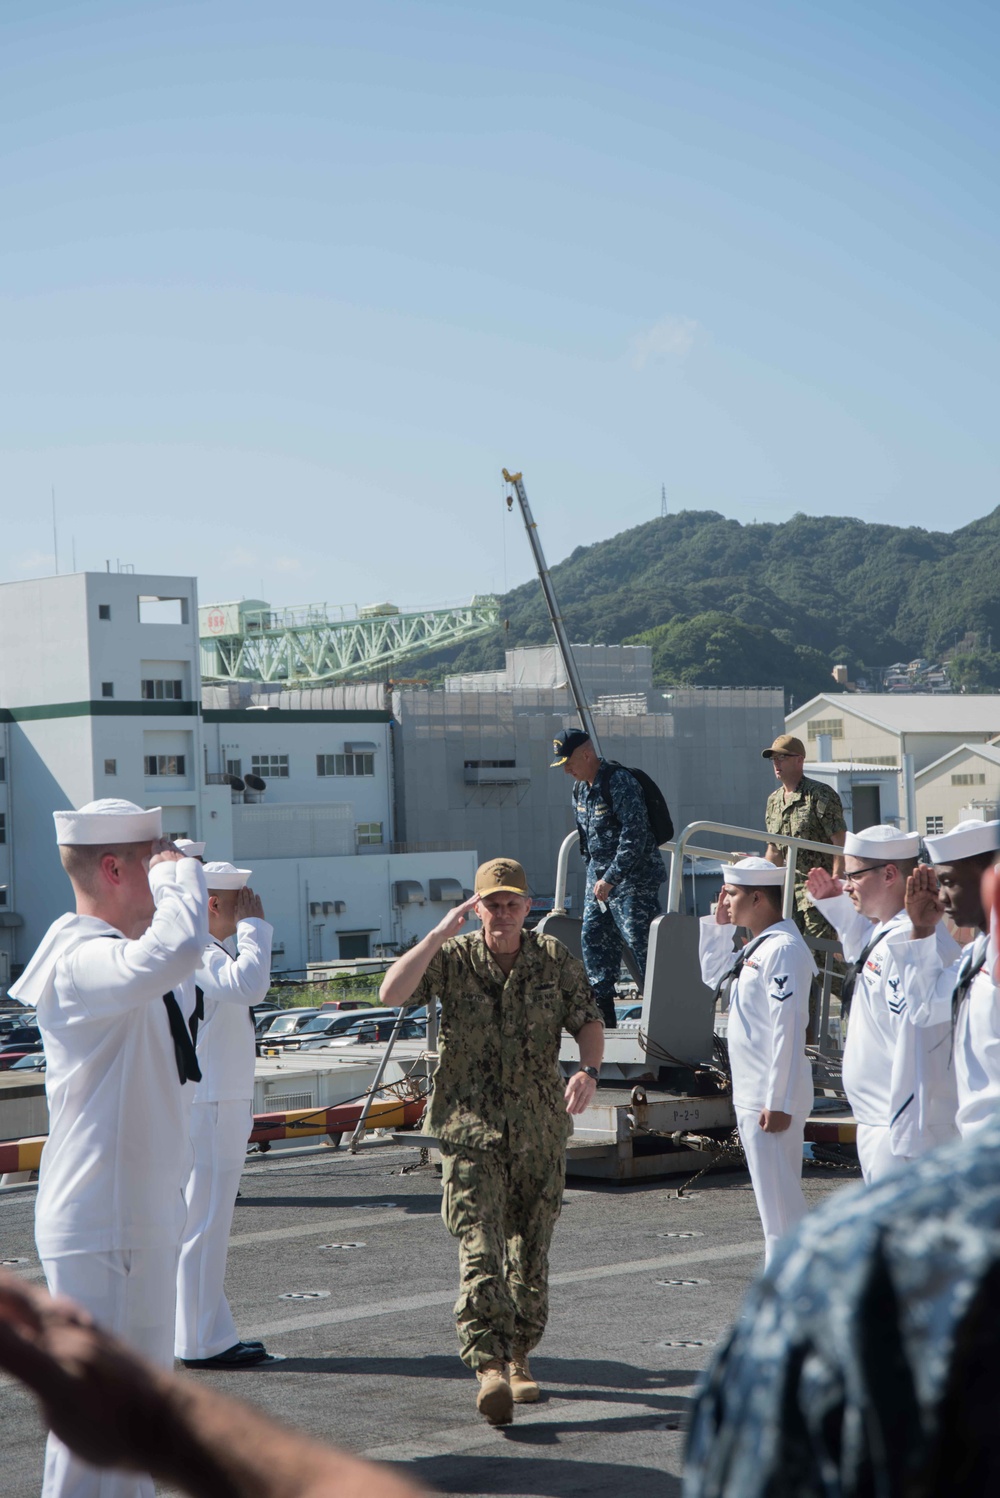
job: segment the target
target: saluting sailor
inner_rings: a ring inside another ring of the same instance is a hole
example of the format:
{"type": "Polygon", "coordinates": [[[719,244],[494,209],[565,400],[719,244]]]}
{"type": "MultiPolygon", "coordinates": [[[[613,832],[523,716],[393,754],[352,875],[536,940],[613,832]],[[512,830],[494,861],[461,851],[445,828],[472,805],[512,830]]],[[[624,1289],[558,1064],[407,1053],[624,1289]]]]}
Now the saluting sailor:
{"type": "MultiPolygon", "coordinates": [[[[910,920],[904,908],[906,880],[916,867],[920,839],[918,833],[905,833],[886,823],[846,836],[844,883],[819,866],[808,871],[807,888],[811,901],[838,933],[846,960],[855,968],[841,995],[851,1006],[842,1066],[843,1085],[857,1124],[857,1147],[865,1183],[874,1182],[929,1150],[954,1139],[957,1102],[951,1058],[951,1023],[920,1027],[909,1020],[900,974],[890,952],[889,938],[910,932],[910,920]]],[[[942,923],[936,927],[937,956],[945,968],[960,956],[960,948],[942,923]]]]}
{"type": "Polygon", "coordinates": [[[963,1139],[984,1126],[1000,1109],[1000,994],[993,975],[995,952],[990,953],[990,917],[982,902],[982,877],[1000,855],[1000,821],[983,822],[967,820],[939,836],[924,839],[933,868],[920,865],[907,881],[906,908],[911,923],[889,939],[890,950],[900,972],[908,1011],[916,1025],[953,1024],[953,1055],[958,1104],[955,1122],[963,1139]],[[959,927],[977,927],[979,933],[950,965],[943,962],[935,939],[936,928],[946,914],[959,927]]]}
{"type": "Polygon", "coordinates": [[[224,1289],[230,1229],[251,1128],[255,1059],[255,1034],[251,1008],[265,997],[270,985],[272,927],[265,919],[261,900],[247,885],[252,870],[236,868],[229,862],[207,862],[203,867],[208,890],[209,939],[195,980],[203,995],[204,1015],[198,1027],[197,1052],[202,1078],[195,1090],[190,1124],[194,1158],[185,1193],[188,1212],[178,1269],[175,1353],[187,1366],[232,1369],[257,1365],[269,1357],[262,1343],[240,1341],[224,1289]]]}
{"type": "Polygon", "coordinates": [[[794,921],[781,918],[784,870],[763,858],[747,858],[725,868],[725,880],[715,914],[700,920],[700,956],[703,981],[711,987],[732,979],[727,1035],[736,1117],[765,1237],[765,1261],[769,1260],[782,1237],[799,1221],[806,1211],[801,1179],[804,1127],[813,1102],[812,1072],[804,1050],[810,986],[817,967],[794,921]],[[733,951],[733,926],[748,928],[752,937],[738,954],[733,951]]]}
{"type": "MultiPolygon", "coordinates": [[[[35,1225],[36,1241],[50,1291],[79,1301],[95,1319],[162,1367],[172,1365],[176,1263],[185,1216],[183,1189],[191,1156],[188,1113],[198,1068],[189,1022],[195,1007],[194,976],[207,940],[206,888],[201,866],[162,839],[161,808],[145,810],[125,800],[97,800],[79,810],[54,813],[61,860],[73,886],[77,909],[53,923],[11,994],[35,1008],[44,1042],[50,1132],[42,1155],[35,1225]]],[[[46,1445],[44,1498],[153,1498],[153,1479],[139,1473],[102,1472],[82,1462],[51,1434],[46,1445]]]]}

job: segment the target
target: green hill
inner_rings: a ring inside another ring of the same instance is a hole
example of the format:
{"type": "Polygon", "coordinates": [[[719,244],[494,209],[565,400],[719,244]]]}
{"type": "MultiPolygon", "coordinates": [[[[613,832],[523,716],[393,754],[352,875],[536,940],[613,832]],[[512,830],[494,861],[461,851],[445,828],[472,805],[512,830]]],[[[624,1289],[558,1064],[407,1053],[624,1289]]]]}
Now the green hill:
{"type": "MultiPolygon", "coordinates": [[[[918,657],[937,659],[969,631],[1000,647],[1000,514],[1000,509],[951,534],[869,523],[854,519],[797,515],[785,523],[744,525],[713,512],[683,512],[653,521],[572,553],[551,571],[571,639],[599,643],[649,643],[658,684],[782,685],[798,701],[833,686],[829,670],[836,661],[848,664],[852,677],[868,669],[918,657]]],[[[537,581],[532,580],[504,598],[505,627],[500,635],[408,664],[407,675],[495,669],[509,646],[550,642],[551,630],[537,581]]],[[[955,662],[956,678],[976,691],[1000,685],[1000,655],[987,648],[955,662]]]]}

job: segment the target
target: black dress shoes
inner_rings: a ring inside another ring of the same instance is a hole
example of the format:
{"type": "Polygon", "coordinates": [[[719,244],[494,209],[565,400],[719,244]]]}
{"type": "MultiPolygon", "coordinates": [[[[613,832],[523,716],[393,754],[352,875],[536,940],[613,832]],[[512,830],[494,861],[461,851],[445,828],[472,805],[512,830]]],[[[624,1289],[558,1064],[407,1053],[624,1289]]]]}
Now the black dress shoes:
{"type": "Polygon", "coordinates": [[[269,1360],[270,1356],[260,1341],[240,1342],[228,1349],[211,1357],[200,1359],[182,1359],[183,1365],[190,1369],[209,1369],[230,1370],[252,1367],[269,1360]]]}

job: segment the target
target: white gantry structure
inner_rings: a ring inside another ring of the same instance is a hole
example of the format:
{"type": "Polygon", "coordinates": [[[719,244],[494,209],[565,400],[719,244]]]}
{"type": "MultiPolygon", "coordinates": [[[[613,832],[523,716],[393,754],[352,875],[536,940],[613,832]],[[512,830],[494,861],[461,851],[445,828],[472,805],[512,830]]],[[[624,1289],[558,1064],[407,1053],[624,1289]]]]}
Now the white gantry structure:
{"type": "Polygon", "coordinates": [[[294,685],[315,685],[371,675],[429,650],[457,645],[488,633],[500,623],[500,600],[492,595],[475,595],[467,605],[405,612],[388,603],[360,608],[349,618],[345,608],[323,604],[274,609],[261,599],[204,606],[199,609],[202,678],[206,683],[248,681],[294,685]]]}

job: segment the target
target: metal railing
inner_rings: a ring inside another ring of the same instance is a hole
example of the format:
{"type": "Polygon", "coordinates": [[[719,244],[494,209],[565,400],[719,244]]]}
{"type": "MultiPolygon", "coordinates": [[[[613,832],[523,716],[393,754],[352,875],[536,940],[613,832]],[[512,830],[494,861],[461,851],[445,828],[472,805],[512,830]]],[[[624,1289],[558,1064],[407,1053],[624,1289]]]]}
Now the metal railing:
{"type": "MultiPolygon", "coordinates": [[[[701,857],[725,863],[733,863],[747,854],[695,845],[691,840],[695,834],[709,833],[783,847],[787,850],[783,886],[782,919],[793,919],[795,910],[795,882],[797,855],[800,850],[815,851],[832,858],[843,857],[843,849],[836,845],[705,820],[689,823],[676,838],[659,846],[661,851],[670,853],[666,911],[680,913],[683,888],[684,856],[701,857]]],[[[806,936],[806,941],[819,960],[822,985],[817,1028],[819,1050],[826,1055],[836,1049],[830,1037],[830,1013],[833,970],[832,958],[841,955],[840,942],[806,936]]],[[[566,915],[566,890],[569,854],[573,846],[579,844],[578,834],[574,831],[563,840],[558,853],[553,914],[566,915]]]]}

